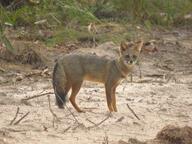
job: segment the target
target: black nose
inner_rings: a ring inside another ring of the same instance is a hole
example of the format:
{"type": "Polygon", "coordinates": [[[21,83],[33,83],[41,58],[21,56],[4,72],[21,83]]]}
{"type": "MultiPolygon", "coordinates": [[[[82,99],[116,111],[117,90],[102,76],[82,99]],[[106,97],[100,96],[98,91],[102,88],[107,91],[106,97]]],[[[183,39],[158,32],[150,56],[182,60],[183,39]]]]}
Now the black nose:
{"type": "Polygon", "coordinates": [[[131,65],[133,62],[131,59],[130,61],[131,65]]]}

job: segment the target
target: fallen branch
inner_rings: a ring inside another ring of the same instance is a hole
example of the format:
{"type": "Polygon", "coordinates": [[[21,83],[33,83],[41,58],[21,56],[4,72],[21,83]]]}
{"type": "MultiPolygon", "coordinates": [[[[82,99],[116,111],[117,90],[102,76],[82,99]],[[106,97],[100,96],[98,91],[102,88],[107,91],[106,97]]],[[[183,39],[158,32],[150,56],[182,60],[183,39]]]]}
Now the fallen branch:
{"type": "MultiPolygon", "coordinates": [[[[73,113],[69,108],[66,103],[65,106],[70,113],[70,115],[72,115],[75,121],[79,124],[81,124],[77,119],[73,113]]],[[[61,101],[64,105],[64,101],[62,100],[60,96],[57,97],[61,100],[61,101]]],[[[57,96],[57,95],[56,94],[56,96],[57,96]]]]}
{"type": "Polygon", "coordinates": [[[128,108],[139,121],[140,119],[133,110],[132,108],[131,110],[131,108],[128,104],[127,102],[127,106],[128,108]]]}
{"type": "Polygon", "coordinates": [[[73,113],[72,111],[71,113],[71,111],[67,105],[65,105],[67,109],[73,117],[78,124],[81,124],[77,119],[73,113]]]}
{"type": "Polygon", "coordinates": [[[47,95],[51,94],[55,94],[52,92],[48,92],[46,93],[45,93],[37,95],[30,97],[21,99],[21,101],[26,101],[31,99],[36,98],[47,95]]]}
{"type": "Polygon", "coordinates": [[[124,118],[124,116],[120,117],[120,118],[115,121],[117,122],[121,122],[124,118]]]}
{"type": "Polygon", "coordinates": [[[11,126],[16,119],[18,115],[20,109],[21,108],[17,107],[17,110],[15,115],[13,119],[11,120],[10,124],[11,126]]]}
{"type": "Polygon", "coordinates": [[[63,132],[64,133],[68,131],[71,127],[72,126],[68,126],[63,132]]]}
{"type": "Polygon", "coordinates": [[[48,98],[49,109],[53,117],[53,126],[54,128],[55,120],[56,118],[57,122],[59,120],[57,116],[53,111],[51,107],[50,100],[50,96],[49,95],[47,96],[48,98]]]}
{"type": "Polygon", "coordinates": [[[30,73],[24,75],[24,77],[28,77],[37,76],[50,76],[49,70],[47,68],[43,70],[37,70],[30,73]]]}
{"type": "Polygon", "coordinates": [[[100,122],[92,126],[88,127],[89,128],[97,127],[107,120],[108,118],[109,120],[110,116],[109,114],[107,117],[100,122]]]}
{"type": "Polygon", "coordinates": [[[14,123],[14,125],[16,125],[20,123],[30,112],[28,112],[23,116],[19,119],[19,120],[14,123]]]}
{"type": "Polygon", "coordinates": [[[49,108],[49,109],[51,113],[53,116],[54,117],[57,119],[58,119],[57,115],[54,113],[51,107],[50,100],[50,96],[48,94],[47,98],[48,96],[49,108]]]}
{"type": "Polygon", "coordinates": [[[73,131],[77,129],[78,128],[86,128],[84,124],[82,123],[78,123],[78,125],[71,129],[73,130],[73,131]]]}
{"type": "Polygon", "coordinates": [[[86,120],[91,123],[95,125],[97,124],[93,122],[87,118],[86,120]]]}
{"type": "MultiPolygon", "coordinates": [[[[28,78],[34,76],[40,76],[45,77],[50,76],[50,73],[48,69],[45,69],[41,71],[37,70],[39,71],[35,71],[25,74],[21,75],[21,74],[18,75],[15,80],[18,81],[20,81],[26,78],[28,78]]],[[[1,72],[1,68],[0,70],[1,72]]]]}
{"type": "Polygon", "coordinates": [[[148,77],[152,77],[163,78],[166,76],[163,74],[148,74],[144,76],[148,77]]]}

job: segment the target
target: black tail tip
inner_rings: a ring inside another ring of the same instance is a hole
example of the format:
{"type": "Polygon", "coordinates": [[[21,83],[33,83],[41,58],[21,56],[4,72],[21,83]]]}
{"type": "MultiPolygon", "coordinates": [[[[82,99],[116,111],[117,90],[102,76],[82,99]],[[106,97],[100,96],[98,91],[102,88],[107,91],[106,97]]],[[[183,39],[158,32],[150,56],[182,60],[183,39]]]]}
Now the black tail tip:
{"type": "Polygon", "coordinates": [[[61,104],[59,100],[59,102],[57,101],[56,100],[56,105],[57,105],[59,109],[64,109],[64,105],[61,101],[61,104]]]}
{"type": "Polygon", "coordinates": [[[64,92],[60,92],[55,90],[56,106],[57,104],[58,108],[63,109],[66,102],[66,94],[64,92]]]}
{"type": "Polygon", "coordinates": [[[58,105],[59,110],[60,109],[64,109],[64,106],[62,105],[58,105]]]}

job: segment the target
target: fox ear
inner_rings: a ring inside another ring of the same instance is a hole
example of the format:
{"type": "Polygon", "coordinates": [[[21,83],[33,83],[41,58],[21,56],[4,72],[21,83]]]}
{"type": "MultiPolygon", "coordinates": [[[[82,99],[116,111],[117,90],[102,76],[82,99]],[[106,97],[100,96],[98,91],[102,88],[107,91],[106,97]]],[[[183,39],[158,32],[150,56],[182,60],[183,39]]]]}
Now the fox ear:
{"type": "Polygon", "coordinates": [[[133,42],[121,42],[120,47],[120,51],[122,52],[126,50],[134,45],[133,42]]]}
{"type": "Polygon", "coordinates": [[[140,40],[136,42],[136,49],[139,53],[140,52],[142,48],[144,43],[143,40],[140,40]]]}
{"type": "Polygon", "coordinates": [[[122,52],[126,50],[128,46],[126,42],[121,42],[120,47],[120,52],[122,52]]]}

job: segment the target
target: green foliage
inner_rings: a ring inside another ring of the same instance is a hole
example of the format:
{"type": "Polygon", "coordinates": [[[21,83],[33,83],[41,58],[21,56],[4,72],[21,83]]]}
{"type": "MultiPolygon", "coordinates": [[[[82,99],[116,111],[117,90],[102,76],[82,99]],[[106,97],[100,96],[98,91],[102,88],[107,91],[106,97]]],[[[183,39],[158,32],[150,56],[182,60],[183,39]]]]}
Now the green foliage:
{"type": "Polygon", "coordinates": [[[52,46],[56,44],[59,44],[65,42],[74,41],[78,41],[78,39],[80,39],[84,37],[90,37],[90,36],[89,32],[88,34],[86,30],[76,30],[72,28],[68,28],[60,29],[62,28],[57,28],[57,30],[55,32],[54,36],[45,40],[45,42],[48,46],[52,46]]]}
{"type": "MultiPolygon", "coordinates": [[[[39,29],[47,30],[53,32],[53,36],[49,37],[45,37],[41,40],[45,41],[49,45],[53,45],[64,41],[73,40],[75,41],[83,37],[90,37],[86,27],[82,31],[81,27],[87,25],[91,22],[103,23],[112,21],[119,22],[125,26],[128,23],[132,23],[133,25],[142,24],[149,30],[154,26],[152,25],[168,26],[188,24],[184,18],[185,15],[192,12],[192,0],[77,0],[40,0],[40,4],[31,5],[27,4],[15,10],[8,10],[0,5],[0,20],[2,24],[7,23],[14,26],[29,26],[32,32],[34,28],[37,34],[39,29]],[[38,24],[35,22],[44,22],[38,24]]],[[[108,32],[104,33],[100,32],[101,33],[97,35],[97,39],[101,42],[108,40],[119,41],[124,38],[128,39],[132,37],[132,33],[127,33],[127,31],[123,31],[119,33],[111,34],[114,32],[108,32]]],[[[6,37],[2,36],[1,32],[1,37],[5,43],[6,37]]],[[[7,45],[9,45],[7,41],[7,45]]]]}
{"type": "Polygon", "coordinates": [[[34,11],[32,10],[31,9],[29,6],[23,6],[22,8],[18,9],[15,11],[7,11],[5,8],[1,7],[0,8],[1,13],[0,18],[3,21],[1,22],[6,22],[12,24],[12,25],[16,25],[23,24],[21,25],[28,24],[29,24],[34,21],[35,17],[34,16],[34,11]]]}
{"type": "Polygon", "coordinates": [[[138,21],[145,22],[147,19],[147,23],[162,25],[171,25],[174,23],[176,23],[178,17],[184,17],[184,15],[190,13],[192,10],[192,1],[190,0],[112,0],[113,4],[114,4],[115,8],[118,12],[121,11],[129,13],[131,13],[132,19],[138,21]]]}
{"type": "Polygon", "coordinates": [[[12,46],[10,42],[4,34],[3,27],[0,23],[0,41],[5,44],[5,46],[7,49],[8,50],[13,53],[15,52],[15,50],[12,46]]]}
{"type": "Polygon", "coordinates": [[[10,23],[14,25],[25,24],[33,25],[35,21],[38,21],[43,19],[47,19],[49,24],[52,25],[64,24],[68,23],[73,24],[87,24],[93,21],[99,21],[94,14],[96,14],[100,12],[104,12],[111,13],[111,15],[115,17],[115,16],[119,17],[119,14],[123,13],[125,15],[119,18],[127,19],[133,21],[138,21],[146,23],[148,26],[150,22],[151,24],[166,25],[170,25],[174,23],[177,19],[182,17],[192,11],[192,0],[98,0],[100,1],[81,0],[77,1],[73,0],[41,0],[40,4],[32,6],[27,4],[24,6],[14,11],[9,11],[2,7],[0,7],[0,13],[1,11],[0,19],[4,22],[10,23]]]}
{"type": "Polygon", "coordinates": [[[0,18],[3,22],[7,22],[14,25],[22,24],[26,24],[33,25],[35,21],[38,21],[43,19],[47,19],[50,24],[63,24],[67,21],[68,22],[81,23],[85,24],[91,21],[99,21],[94,15],[85,8],[84,7],[79,5],[76,1],[72,0],[55,0],[57,1],[51,0],[42,0],[40,4],[34,6],[26,5],[14,11],[9,11],[2,7],[1,5],[0,10],[1,13],[0,18]]]}
{"type": "Polygon", "coordinates": [[[83,9],[77,6],[71,5],[62,4],[61,6],[66,14],[67,14],[66,17],[69,20],[74,20],[75,22],[79,22],[84,24],[88,23],[92,21],[99,21],[93,14],[86,9],[83,9]]]}

